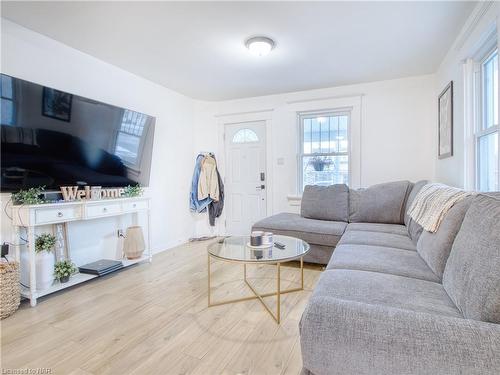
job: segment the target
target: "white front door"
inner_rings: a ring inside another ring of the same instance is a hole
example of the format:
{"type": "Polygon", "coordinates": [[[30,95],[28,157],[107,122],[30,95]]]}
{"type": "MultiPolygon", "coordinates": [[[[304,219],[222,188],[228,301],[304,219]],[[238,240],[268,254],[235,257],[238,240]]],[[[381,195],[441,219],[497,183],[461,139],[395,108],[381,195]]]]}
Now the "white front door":
{"type": "Polygon", "coordinates": [[[227,235],[249,235],[253,224],[266,216],[266,183],[267,179],[266,170],[266,129],[264,121],[231,124],[225,124],[225,150],[226,182],[225,186],[226,226],[227,235]]]}

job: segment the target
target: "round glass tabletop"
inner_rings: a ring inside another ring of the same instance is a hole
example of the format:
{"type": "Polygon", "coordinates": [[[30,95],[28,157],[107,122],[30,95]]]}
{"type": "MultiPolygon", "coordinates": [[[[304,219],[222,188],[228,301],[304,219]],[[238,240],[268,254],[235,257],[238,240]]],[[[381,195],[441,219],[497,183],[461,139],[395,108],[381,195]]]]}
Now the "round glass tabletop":
{"type": "Polygon", "coordinates": [[[233,236],[222,239],[208,246],[208,251],[211,256],[225,260],[232,261],[249,263],[253,262],[258,263],[272,263],[288,261],[297,259],[303,256],[309,251],[310,247],[308,243],[302,240],[293,237],[277,235],[273,235],[274,242],[278,242],[286,246],[283,249],[273,246],[262,248],[249,247],[250,236],[233,236]]]}

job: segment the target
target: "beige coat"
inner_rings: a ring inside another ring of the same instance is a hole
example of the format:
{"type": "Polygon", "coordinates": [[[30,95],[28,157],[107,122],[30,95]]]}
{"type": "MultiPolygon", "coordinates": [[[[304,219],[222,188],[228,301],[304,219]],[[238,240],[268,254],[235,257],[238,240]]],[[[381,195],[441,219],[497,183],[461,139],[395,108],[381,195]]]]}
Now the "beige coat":
{"type": "Polygon", "coordinates": [[[202,200],[208,197],[212,198],[215,202],[219,200],[219,188],[216,168],[217,166],[216,162],[214,158],[210,156],[206,156],[201,165],[201,170],[198,183],[198,200],[202,200]]]}

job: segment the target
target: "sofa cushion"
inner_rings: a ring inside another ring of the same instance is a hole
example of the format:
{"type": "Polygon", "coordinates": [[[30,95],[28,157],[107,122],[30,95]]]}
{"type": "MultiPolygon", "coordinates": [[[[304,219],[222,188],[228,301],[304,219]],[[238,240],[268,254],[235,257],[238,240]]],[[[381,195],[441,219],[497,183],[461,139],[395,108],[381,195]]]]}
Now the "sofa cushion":
{"type": "Polygon", "coordinates": [[[349,197],[349,190],[346,184],[337,184],[329,186],[319,186],[309,185],[305,187],[302,197],[301,204],[301,216],[307,218],[322,220],[339,221],[348,221],[349,211],[348,205],[349,197]]]}
{"type": "Polygon", "coordinates": [[[410,184],[408,181],[393,182],[374,185],[366,189],[350,190],[349,199],[350,210],[349,221],[354,222],[386,223],[391,224],[403,224],[404,206],[410,184]]]}
{"type": "Polygon", "coordinates": [[[403,235],[407,235],[407,229],[404,225],[396,224],[369,223],[349,223],[346,229],[346,231],[352,230],[363,231],[376,232],[389,233],[403,235]]]}
{"type": "Polygon", "coordinates": [[[465,216],[460,230],[457,235],[445,268],[443,279],[443,285],[447,292],[466,318],[496,323],[500,323],[500,200],[489,196],[479,195],[474,197],[471,205],[465,216]]]}
{"type": "Polygon", "coordinates": [[[311,299],[323,296],[375,305],[404,309],[412,311],[458,317],[462,317],[460,312],[447,295],[442,285],[438,283],[405,277],[381,273],[355,270],[334,269],[323,272],[315,288],[311,299]]]}
{"type": "Polygon", "coordinates": [[[418,193],[428,182],[427,180],[421,180],[414,184],[409,195],[405,205],[404,218],[404,222],[407,228],[409,236],[414,244],[416,245],[418,241],[423,230],[422,226],[419,224],[408,215],[408,211],[415,198],[418,193]]]}
{"type": "Polygon", "coordinates": [[[385,273],[393,275],[402,276],[425,280],[429,281],[438,282],[438,278],[416,252],[387,247],[364,245],[350,245],[338,245],[326,269],[346,269],[368,271],[385,273]]]}
{"type": "Polygon", "coordinates": [[[339,242],[339,244],[357,244],[389,247],[408,250],[416,251],[416,248],[410,239],[408,235],[401,235],[388,233],[364,231],[346,231],[339,242]]]}
{"type": "Polygon", "coordinates": [[[310,249],[303,258],[304,262],[324,265],[328,264],[329,261],[335,248],[334,246],[327,246],[315,244],[308,242],[310,246],[310,249]]]}
{"type": "Polygon", "coordinates": [[[303,240],[309,243],[327,246],[335,246],[344,232],[348,223],[343,222],[319,220],[304,218],[297,214],[289,213],[281,213],[269,217],[255,223],[252,229],[259,230],[270,231],[277,234],[292,236],[303,240]]]}
{"type": "Polygon", "coordinates": [[[456,236],[461,226],[465,215],[470,206],[472,199],[472,195],[456,203],[446,214],[437,231],[433,233],[423,230],[423,231],[417,243],[417,251],[436,275],[442,280],[444,269],[456,236]]]}
{"type": "Polygon", "coordinates": [[[407,228],[408,234],[410,238],[415,245],[417,245],[419,239],[423,231],[423,227],[414,220],[410,218],[407,228]]]}
{"type": "Polygon", "coordinates": [[[313,375],[387,375],[391,374],[420,375],[498,375],[500,367],[500,325],[449,316],[423,313],[321,296],[310,299],[300,322],[300,334],[302,361],[304,367],[313,375]]]}
{"type": "Polygon", "coordinates": [[[421,180],[413,184],[407,199],[405,203],[404,214],[404,223],[407,227],[409,224],[410,220],[412,220],[408,214],[408,211],[410,207],[418,193],[428,182],[427,180],[421,180]]]}

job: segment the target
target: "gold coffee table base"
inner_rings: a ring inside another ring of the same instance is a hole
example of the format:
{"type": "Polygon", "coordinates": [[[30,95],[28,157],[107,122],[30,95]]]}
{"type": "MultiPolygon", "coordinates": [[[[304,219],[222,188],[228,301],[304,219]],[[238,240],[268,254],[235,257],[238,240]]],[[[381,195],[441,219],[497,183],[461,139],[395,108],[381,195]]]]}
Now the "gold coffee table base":
{"type": "MultiPolygon", "coordinates": [[[[276,286],[277,290],[273,292],[261,294],[250,284],[247,278],[247,264],[260,264],[257,262],[231,261],[238,263],[243,263],[244,269],[244,280],[249,289],[253,292],[254,296],[245,297],[217,302],[211,302],[211,259],[212,255],[208,254],[208,307],[216,306],[233,303],[251,300],[258,299],[267,311],[279,325],[280,322],[281,296],[283,294],[300,291],[304,290],[304,280],[303,257],[300,257],[301,287],[296,288],[281,290],[281,279],[280,270],[281,262],[271,263],[264,262],[270,264],[275,264],[276,268],[277,282],[276,286]],[[277,297],[276,313],[274,313],[264,299],[264,297],[275,296],[277,297]]],[[[218,257],[213,257],[223,261],[228,261],[230,260],[225,260],[218,257]]]]}

